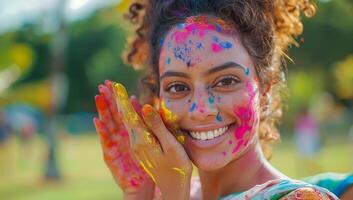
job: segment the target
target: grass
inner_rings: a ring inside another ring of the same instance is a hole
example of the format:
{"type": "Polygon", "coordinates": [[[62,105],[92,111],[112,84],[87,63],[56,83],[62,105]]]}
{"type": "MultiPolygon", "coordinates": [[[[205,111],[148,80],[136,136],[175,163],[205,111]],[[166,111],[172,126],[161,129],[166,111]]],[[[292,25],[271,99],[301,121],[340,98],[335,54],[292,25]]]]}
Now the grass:
{"type": "MultiPolygon", "coordinates": [[[[66,136],[60,138],[60,143],[58,146],[59,164],[62,175],[62,180],[57,183],[49,183],[43,180],[43,170],[45,162],[45,152],[46,146],[42,138],[36,138],[29,144],[25,145],[14,138],[4,147],[0,147],[0,199],[13,200],[94,200],[98,199],[113,200],[121,199],[121,191],[115,183],[112,178],[102,159],[100,147],[96,135],[88,134],[78,136],[66,136]]],[[[306,172],[311,174],[328,171],[343,172],[347,172],[352,171],[353,162],[352,149],[350,145],[342,138],[328,144],[327,143],[316,159],[317,167],[312,172],[306,172]]],[[[297,168],[307,168],[304,163],[295,152],[295,146],[291,143],[289,139],[284,138],[284,141],[276,147],[271,162],[273,165],[284,173],[291,177],[297,178],[301,176],[297,168]]]]}

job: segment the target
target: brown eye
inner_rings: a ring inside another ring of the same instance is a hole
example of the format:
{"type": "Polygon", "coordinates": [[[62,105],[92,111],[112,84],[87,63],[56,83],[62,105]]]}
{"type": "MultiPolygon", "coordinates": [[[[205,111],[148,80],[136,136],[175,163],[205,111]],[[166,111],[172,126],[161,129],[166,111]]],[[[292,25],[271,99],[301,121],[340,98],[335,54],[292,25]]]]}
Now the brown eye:
{"type": "Polygon", "coordinates": [[[174,83],[167,87],[166,91],[169,92],[173,93],[182,92],[188,91],[189,89],[188,87],[181,83],[174,83]]]}
{"type": "Polygon", "coordinates": [[[227,76],[229,77],[225,77],[218,81],[214,86],[215,87],[230,87],[235,85],[240,82],[235,76],[227,76]]]}

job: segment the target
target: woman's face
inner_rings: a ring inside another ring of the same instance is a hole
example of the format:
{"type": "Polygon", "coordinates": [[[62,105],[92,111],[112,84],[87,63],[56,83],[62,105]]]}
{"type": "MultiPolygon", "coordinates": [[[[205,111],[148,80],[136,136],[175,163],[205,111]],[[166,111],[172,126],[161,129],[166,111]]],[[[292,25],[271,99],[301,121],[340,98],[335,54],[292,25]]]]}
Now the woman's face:
{"type": "Polygon", "coordinates": [[[229,33],[224,24],[210,23],[206,20],[189,19],[186,23],[180,24],[172,29],[161,42],[162,47],[159,59],[160,85],[160,97],[170,111],[175,114],[179,128],[185,132],[185,139],[184,146],[190,158],[197,167],[204,170],[214,170],[222,167],[242,155],[248,146],[257,140],[256,135],[259,118],[259,89],[258,80],[252,60],[241,42],[239,34],[234,29],[229,33]]]}

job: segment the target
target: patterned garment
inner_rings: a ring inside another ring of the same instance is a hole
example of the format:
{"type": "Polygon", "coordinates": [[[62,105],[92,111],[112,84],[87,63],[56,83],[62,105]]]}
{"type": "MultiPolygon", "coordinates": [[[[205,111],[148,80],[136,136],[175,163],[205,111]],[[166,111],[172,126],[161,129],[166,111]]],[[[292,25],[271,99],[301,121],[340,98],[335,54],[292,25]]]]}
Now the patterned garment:
{"type": "Polygon", "coordinates": [[[316,193],[323,196],[327,195],[330,199],[334,200],[339,199],[335,195],[326,189],[321,187],[300,181],[294,180],[290,180],[278,179],[276,180],[272,180],[260,185],[255,186],[247,191],[240,193],[236,193],[220,198],[220,200],[278,200],[288,194],[298,189],[303,188],[310,188],[314,189],[316,193]]]}
{"type": "Polygon", "coordinates": [[[351,185],[353,185],[353,174],[349,174],[329,173],[322,173],[324,174],[320,174],[302,179],[302,181],[315,185],[322,187],[327,189],[333,193],[337,196],[341,196],[346,189],[351,185]]]}

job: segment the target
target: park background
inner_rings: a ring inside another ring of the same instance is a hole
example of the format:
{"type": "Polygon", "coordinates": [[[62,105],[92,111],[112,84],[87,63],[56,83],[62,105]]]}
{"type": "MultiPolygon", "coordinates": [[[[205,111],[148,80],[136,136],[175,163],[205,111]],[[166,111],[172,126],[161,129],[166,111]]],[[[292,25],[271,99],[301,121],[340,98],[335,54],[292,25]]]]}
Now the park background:
{"type": "MultiPolygon", "coordinates": [[[[10,131],[0,136],[0,199],[15,200],[48,200],[63,199],[68,200],[121,199],[121,192],[104,163],[98,139],[91,119],[96,115],[94,100],[98,84],[107,79],[123,82],[131,93],[137,93],[137,79],[144,71],[135,71],[123,62],[122,55],[127,39],[133,35],[134,27],[124,20],[123,13],[127,11],[129,1],[107,0],[1,0],[0,4],[0,111],[3,125],[7,125],[10,131]]],[[[291,46],[289,55],[293,61],[287,60],[288,70],[289,97],[281,129],[282,142],[275,146],[271,163],[290,177],[298,178],[329,171],[344,173],[353,171],[353,136],[349,136],[353,131],[353,2],[349,0],[316,0],[317,12],[315,17],[304,20],[304,34],[296,39],[300,47],[291,46]],[[311,160],[306,160],[298,153],[294,134],[295,120],[302,107],[308,107],[311,115],[320,124],[320,152],[311,160]]]]}

